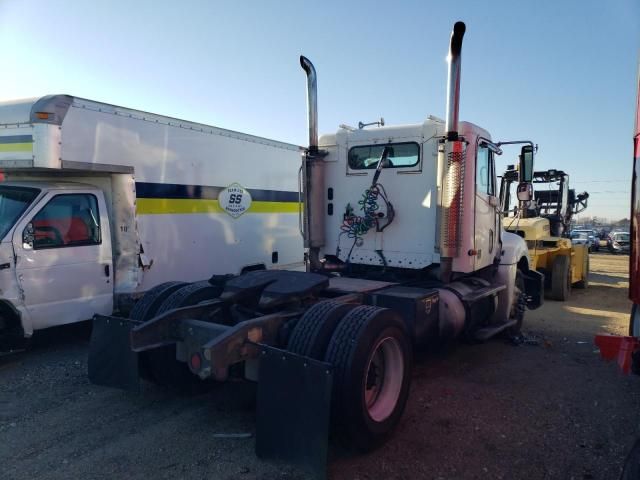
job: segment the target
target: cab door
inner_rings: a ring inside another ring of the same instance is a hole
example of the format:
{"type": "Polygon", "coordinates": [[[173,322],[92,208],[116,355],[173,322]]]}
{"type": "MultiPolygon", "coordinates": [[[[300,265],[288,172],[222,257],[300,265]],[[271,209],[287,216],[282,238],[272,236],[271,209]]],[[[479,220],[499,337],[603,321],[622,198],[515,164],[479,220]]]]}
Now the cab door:
{"type": "Polygon", "coordinates": [[[500,243],[500,219],[498,213],[498,199],[496,195],[495,169],[494,162],[494,153],[487,144],[480,140],[477,145],[475,171],[476,176],[475,207],[475,270],[488,266],[492,263],[500,243]]]}
{"type": "Polygon", "coordinates": [[[18,224],[13,237],[17,279],[24,296],[24,303],[31,316],[34,330],[89,319],[95,314],[111,314],[113,309],[113,273],[110,230],[107,210],[103,195],[99,190],[60,190],[49,192],[40,202],[41,208],[35,208],[18,224]]]}

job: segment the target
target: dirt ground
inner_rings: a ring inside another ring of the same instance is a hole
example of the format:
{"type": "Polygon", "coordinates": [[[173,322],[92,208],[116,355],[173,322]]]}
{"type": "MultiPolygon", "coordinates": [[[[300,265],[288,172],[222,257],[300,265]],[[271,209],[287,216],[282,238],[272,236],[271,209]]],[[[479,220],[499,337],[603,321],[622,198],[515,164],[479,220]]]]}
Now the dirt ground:
{"type": "MultiPolygon", "coordinates": [[[[414,366],[412,389],[407,409],[398,430],[388,444],[370,455],[353,455],[330,450],[329,478],[337,479],[617,479],[625,456],[640,431],[640,378],[622,376],[615,365],[602,363],[592,342],[595,332],[625,333],[630,305],[626,297],[628,256],[591,255],[591,282],[588,290],[574,290],[570,303],[548,301],[541,309],[527,313],[524,329],[529,342],[516,346],[497,340],[481,345],[459,345],[437,355],[422,355],[414,366]]],[[[0,358],[0,479],[133,478],[288,479],[304,478],[292,468],[259,461],[254,454],[255,431],[254,390],[248,383],[224,384],[204,395],[184,398],[147,385],[140,395],[90,385],[85,374],[89,326],[83,325],[50,330],[37,338],[32,351],[16,356],[0,358]],[[252,434],[243,438],[226,438],[224,434],[252,434]]]]}

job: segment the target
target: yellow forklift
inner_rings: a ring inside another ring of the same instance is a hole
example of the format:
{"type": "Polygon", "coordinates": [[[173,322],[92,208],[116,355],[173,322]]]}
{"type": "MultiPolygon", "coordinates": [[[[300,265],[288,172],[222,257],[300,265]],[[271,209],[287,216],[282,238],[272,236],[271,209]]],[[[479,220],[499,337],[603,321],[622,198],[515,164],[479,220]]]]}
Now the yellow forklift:
{"type": "Polygon", "coordinates": [[[574,215],[587,208],[588,192],[576,194],[575,190],[569,188],[569,175],[563,171],[553,169],[542,171],[533,171],[534,144],[530,141],[500,142],[498,145],[523,143],[518,168],[510,164],[501,179],[500,200],[503,216],[503,225],[506,230],[517,234],[524,238],[528,247],[532,267],[545,275],[545,297],[555,300],[564,301],[569,298],[572,287],[584,289],[588,286],[589,260],[588,246],[573,244],[569,237],[571,220],[574,215]],[[515,186],[516,197],[511,207],[512,186],[515,186]]]}

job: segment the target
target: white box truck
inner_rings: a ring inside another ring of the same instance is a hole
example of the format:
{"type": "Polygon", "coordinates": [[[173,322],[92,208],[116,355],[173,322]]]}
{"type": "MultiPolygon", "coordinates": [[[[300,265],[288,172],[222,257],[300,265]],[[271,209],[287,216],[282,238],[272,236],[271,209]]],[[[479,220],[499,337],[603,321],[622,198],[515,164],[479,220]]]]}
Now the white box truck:
{"type": "Polygon", "coordinates": [[[190,282],[207,279],[215,274],[236,274],[252,269],[291,268],[303,264],[303,243],[299,226],[298,170],[301,164],[301,147],[219,128],[64,95],[0,103],[0,340],[5,345],[32,335],[35,330],[90,319],[95,313],[110,314],[118,309],[126,311],[140,294],[168,280],[190,282]]]}

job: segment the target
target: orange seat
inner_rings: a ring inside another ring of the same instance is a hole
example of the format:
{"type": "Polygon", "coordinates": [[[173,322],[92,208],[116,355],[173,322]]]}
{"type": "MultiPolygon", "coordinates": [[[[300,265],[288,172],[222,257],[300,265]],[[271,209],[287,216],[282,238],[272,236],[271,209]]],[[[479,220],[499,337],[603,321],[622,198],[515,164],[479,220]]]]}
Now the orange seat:
{"type": "Polygon", "coordinates": [[[59,241],[58,233],[63,245],[86,242],[90,239],[90,232],[85,222],[80,217],[70,217],[72,218],[51,219],[37,220],[33,222],[35,237],[36,241],[42,239],[49,239],[55,242],[59,241]]]}

